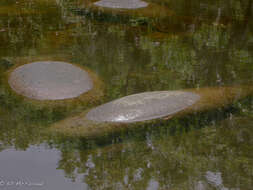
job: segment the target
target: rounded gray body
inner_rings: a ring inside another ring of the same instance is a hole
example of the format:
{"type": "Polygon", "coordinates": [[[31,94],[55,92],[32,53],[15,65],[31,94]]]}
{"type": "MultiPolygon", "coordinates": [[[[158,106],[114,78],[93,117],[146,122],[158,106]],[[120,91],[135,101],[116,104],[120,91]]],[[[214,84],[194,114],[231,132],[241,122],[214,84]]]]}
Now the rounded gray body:
{"type": "Polygon", "coordinates": [[[94,5],[101,7],[109,8],[122,9],[134,9],[143,8],[148,6],[148,3],[145,2],[140,0],[102,0],[95,2],[94,5]]]}
{"type": "Polygon", "coordinates": [[[97,107],[89,111],[86,116],[87,119],[99,122],[119,122],[128,123],[148,120],[160,118],[176,113],[183,110],[192,105],[200,99],[199,95],[190,92],[178,91],[156,91],[152,92],[147,92],[128,96],[118,99],[97,107]]]}
{"type": "Polygon", "coordinates": [[[22,95],[32,99],[41,100],[59,100],[72,98],[77,97],[82,94],[92,89],[93,85],[92,81],[86,71],[78,67],[68,63],[63,62],[51,61],[45,61],[41,62],[35,62],[27,64],[21,66],[16,68],[10,75],[9,80],[9,84],[14,91],[22,95]]]}

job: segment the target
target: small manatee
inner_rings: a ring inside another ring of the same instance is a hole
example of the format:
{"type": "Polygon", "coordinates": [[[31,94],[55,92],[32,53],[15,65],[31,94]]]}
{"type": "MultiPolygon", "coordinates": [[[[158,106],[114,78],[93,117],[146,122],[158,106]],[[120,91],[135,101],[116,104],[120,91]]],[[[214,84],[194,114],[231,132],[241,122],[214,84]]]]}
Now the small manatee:
{"type": "Polygon", "coordinates": [[[95,1],[94,5],[101,7],[117,9],[134,9],[143,8],[148,6],[148,3],[145,2],[140,0],[101,0],[96,2],[95,1]]]}
{"type": "Polygon", "coordinates": [[[9,84],[14,91],[19,94],[32,99],[39,100],[59,100],[68,99],[72,98],[77,97],[93,88],[93,83],[91,79],[86,71],[78,67],[68,63],[55,61],[43,61],[39,62],[35,62],[23,65],[18,67],[11,72],[9,79],[9,84]]]}

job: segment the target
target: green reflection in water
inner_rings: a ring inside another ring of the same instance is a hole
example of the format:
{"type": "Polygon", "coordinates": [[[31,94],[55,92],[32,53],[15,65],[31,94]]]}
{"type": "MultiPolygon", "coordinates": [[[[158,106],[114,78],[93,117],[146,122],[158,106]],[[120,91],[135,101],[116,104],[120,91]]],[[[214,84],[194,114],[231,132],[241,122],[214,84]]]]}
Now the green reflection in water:
{"type": "Polygon", "coordinates": [[[140,189],[147,188],[152,180],[159,183],[159,189],[197,189],[201,187],[205,189],[215,189],[219,187],[250,189],[252,184],[252,134],[251,130],[252,122],[252,117],[240,117],[228,119],[218,124],[214,124],[197,131],[183,132],[172,136],[167,133],[161,133],[157,135],[148,132],[144,141],[132,141],[89,150],[79,150],[73,151],[73,146],[66,143],[62,148],[62,160],[59,161],[59,168],[64,170],[69,177],[74,178],[78,174],[83,174],[84,180],[93,189],[101,189],[106,188],[110,189],[129,188],[140,189]],[[221,173],[222,181],[218,179],[209,179],[208,175],[219,175],[216,173],[221,173]]]}
{"type": "MultiPolygon", "coordinates": [[[[155,24],[150,27],[137,23],[126,22],[118,16],[116,23],[106,19],[102,21],[88,16],[79,16],[72,11],[71,2],[43,0],[21,1],[17,6],[16,1],[6,0],[0,2],[0,64],[1,78],[8,69],[15,65],[15,60],[27,57],[37,58],[54,56],[87,67],[96,73],[106,84],[106,96],[100,100],[104,102],[134,93],[155,90],[174,90],[194,87],[225,86],[252,84],[253,80],[253,45],[252,0],[232,1],[227,2],[217,1],[168,1],[152,0],[152,2],[171,10],[173,14],[156,20],[155,24]]],[[[0,118],[0,146],[2,150],[14,145],[18,149],[26,149],[29,145],[38,144],[45,141],[62,152],[59,168],[64,170],[67,176],[75,178],[75,171],[85,175],[85,181],[93,189],[106,188],[110,189],[129,188],[137,189],[158,184],[160,189],[213,189],[230,188],[251,189],[252,185],[252,110],[252,99],[247,99],[236,104],[236,112],[232,112],[232,119],[222,120],[230,116],[231,110],[227,112],[216,112],[218,118],[208,119],[207,114],[172,123],[155,130],[149,126],[148,131],[131,132],[125,139],[113,138],[107,147],[92,141],[86,142],[81,139],[68,139],[42,133],[48,124],[67,116],[64,109],[53,112],[45,111],[31,107],[25,110],[20,102],[15,102],[14,98],[5,94],[5,89],[3,82],[0,86],[1,113],[0,118]],[[222,183],[211,181],[209,176],[218,179],[221,173],[222,183]],[[194,122],[200,118],[201,123],[194,122]],[[188,127],[190,122],[192,128],[188,127]]]]}

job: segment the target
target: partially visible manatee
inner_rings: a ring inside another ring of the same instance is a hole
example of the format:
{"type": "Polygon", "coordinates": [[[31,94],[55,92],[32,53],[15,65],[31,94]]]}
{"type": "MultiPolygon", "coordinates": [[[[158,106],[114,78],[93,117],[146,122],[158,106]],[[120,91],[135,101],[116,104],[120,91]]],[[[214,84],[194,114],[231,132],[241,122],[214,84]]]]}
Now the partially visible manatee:
{"type": "Polygon", "coordinates": [[[133,122],[149,120],[164,117],[178,112],[192,105],[200,99],[200,96],[194,93],[181,91],[157,91],[153,92],[148,92],[127,96],[113,101],[100,106],[91,110],[86,116],[87,119],[100,122],[124,122],[129,123],[133,122]]]}
{"type": "Polygon", "coordinates": [[[175,13],[167,7],[154,3],[150,2],[146,2],[142,0],[85,0],[77,0],[77,1],[72,10],[78,14],[84,15],[89,17],[93,19],[104,21],[119,21],[120,23],[125,22],[130,22],[133,20],[143,19],[147,21],[150,19],[155,19],[165,18],[169,17],[175,13]]]}
{"type": "Polygon", "coordinates": [[[102,0],[95,2],[94,5],[101,7],[109,8],[120,9],[134,9],[143,8],[148,6],[148,3],[145,2],[140,0],[102,0]]]}

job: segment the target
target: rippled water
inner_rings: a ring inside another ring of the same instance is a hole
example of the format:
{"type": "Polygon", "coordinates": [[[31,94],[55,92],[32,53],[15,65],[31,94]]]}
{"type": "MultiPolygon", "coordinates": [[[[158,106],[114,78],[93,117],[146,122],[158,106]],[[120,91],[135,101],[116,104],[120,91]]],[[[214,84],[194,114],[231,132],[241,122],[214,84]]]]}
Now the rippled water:
{"type": "Polygon", "coordinates": [[[153,7],[147,10],[127,11],[122,14],[112,10],[104,12],[93,7],[89,7],[91,0],[0,0],[0,103],[0,189],[36,189],[181,189],[223,189],[231,189],[251,190],[253,185],[253,116],[252,97],[248,97],[225,109],[219,109],[147,127],[143,130],[132,131],[106,139],[92,140],[88,141],[80,138],[69,138],[43,132],[54,122],[87,109],[83,107],[71,110],[59,109],[48,111],[26,103],[23,99],[9,93],[5,73],[11,68],[21,63],[38,60],[60,60],[87,67],[98,75],[105,84],[105,96],[100,103],[135,93],[158,90],[172,90],[218,86],[253,85],[253,0],[231,1],[189,1],[147,0],[153,7]]]}

